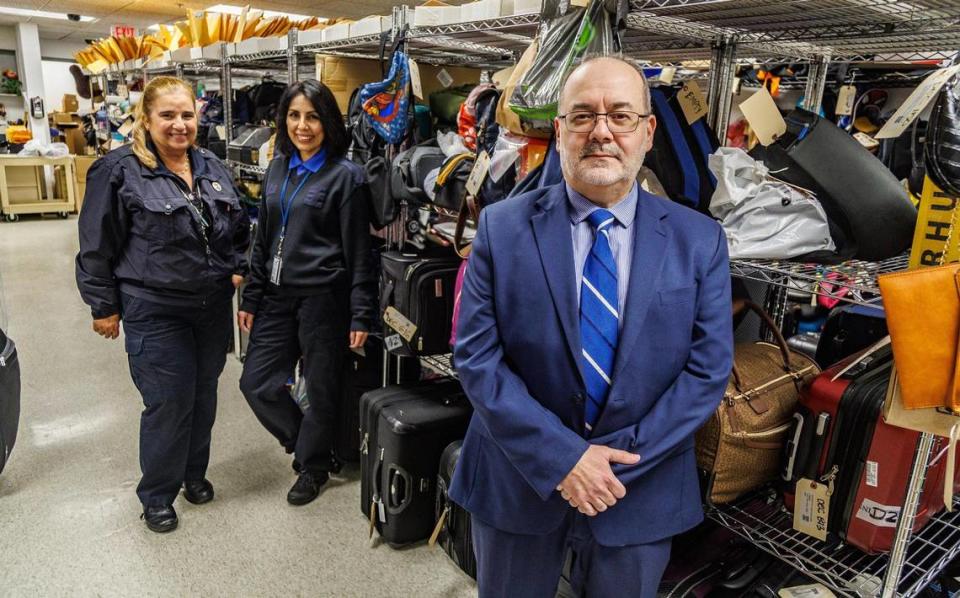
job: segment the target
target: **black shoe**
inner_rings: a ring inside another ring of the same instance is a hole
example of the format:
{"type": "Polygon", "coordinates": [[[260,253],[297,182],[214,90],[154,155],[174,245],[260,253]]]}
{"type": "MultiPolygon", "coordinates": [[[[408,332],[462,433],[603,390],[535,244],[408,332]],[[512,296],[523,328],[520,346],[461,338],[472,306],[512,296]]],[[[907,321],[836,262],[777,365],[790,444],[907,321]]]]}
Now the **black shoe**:
{"type": "Polygon", "coordinates": [[[214,488],[208,480],[204,479],[199,481],[190,481],[184,482],[184,496],[188,502],[198,505],[210,502],[214,497],[214,488]]]}
{"type": "Polygon", "coordinates": [[[330,475],[325,472],[316,473],[302,472],[293,486],[288,493],[287,498],[288,503],[299,506],[307,504],[316,499],[320,492],[321,487],[328,481],[330,475]]]}
{"type": "Polygon", "coordinates": [[[157,533],[163,533],[170,532],[176,529],[178,525],[178,518],[173,506],[157,506],[155,507],[145,507],[141,517],[145,522],[149,529],[157,533]]]}

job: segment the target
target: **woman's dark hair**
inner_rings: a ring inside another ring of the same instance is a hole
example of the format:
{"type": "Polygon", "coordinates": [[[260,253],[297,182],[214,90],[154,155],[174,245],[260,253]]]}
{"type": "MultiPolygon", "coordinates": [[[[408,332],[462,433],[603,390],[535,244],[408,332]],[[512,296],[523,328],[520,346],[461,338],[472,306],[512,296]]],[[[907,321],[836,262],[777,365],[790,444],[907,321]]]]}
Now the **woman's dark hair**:
{"type": "Polygon", "coordinates": [[[344,122],[343,116],[337,104],[336,98],[327,86],[313,78],[289,84],[280,100],[276,117],[277,128],[275,146],[276,151],[286,156],[292,156],[297,150],[290,138],[287,128],[287,115],[292,100],[299,95],[304,95],[318,113],[323,129],[324,136],[323,147],[330,158],[346,155],[350,140],[344,122]]]}

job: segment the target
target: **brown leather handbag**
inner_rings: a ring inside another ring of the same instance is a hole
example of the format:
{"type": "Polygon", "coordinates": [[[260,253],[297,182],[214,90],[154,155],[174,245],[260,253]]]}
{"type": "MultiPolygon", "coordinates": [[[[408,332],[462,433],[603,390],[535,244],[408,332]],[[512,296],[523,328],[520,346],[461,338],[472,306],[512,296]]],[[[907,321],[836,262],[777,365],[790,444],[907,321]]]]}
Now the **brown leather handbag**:
{"type": "Polygon", "coordinates": [[[778,327],[761,308],[749,301],[743,305],[759,314],[775,336],[776,344],[761,342],[736,344],[734,365],[723,401],[715,413],[696,434],[696,453],[698,468],[707,474],[706,500],[708,504],[721,504],[729,502],[775,479],[780,468],[781,452],[797,406],[801,387],[820,373],[820,369],[813,360],[799,353],[790,351],[778,327]]]}

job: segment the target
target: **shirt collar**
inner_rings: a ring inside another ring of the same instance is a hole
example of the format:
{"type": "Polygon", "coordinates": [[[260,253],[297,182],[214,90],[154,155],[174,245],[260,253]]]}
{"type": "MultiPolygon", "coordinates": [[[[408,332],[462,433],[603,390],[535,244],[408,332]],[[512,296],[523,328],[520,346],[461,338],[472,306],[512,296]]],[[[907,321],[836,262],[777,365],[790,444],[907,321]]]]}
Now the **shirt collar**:
{"type": "Polygon", "coordinates": [[[298,174],[303,174],[304,171],[309,171],[312,173],[317,173],[325,163],[326,157],[326,152],[324,147],[305,162],[301,158],[299,152],[294,152],[287,168],[291,170],[296,168],[298,174]]]}
{"type": "MultiPolygon", "coordinates": [[[[636,182],[629,192],[614,205],[608,209],[622,227],[627,228],[631,226],[635,220],[639,194],[636,182]]],[[[600,207],[573,189],[570,185],[566,183],[566,188],[570,210],[571,221],[575,226],[586,220],[591,213],[600,207]]]]}

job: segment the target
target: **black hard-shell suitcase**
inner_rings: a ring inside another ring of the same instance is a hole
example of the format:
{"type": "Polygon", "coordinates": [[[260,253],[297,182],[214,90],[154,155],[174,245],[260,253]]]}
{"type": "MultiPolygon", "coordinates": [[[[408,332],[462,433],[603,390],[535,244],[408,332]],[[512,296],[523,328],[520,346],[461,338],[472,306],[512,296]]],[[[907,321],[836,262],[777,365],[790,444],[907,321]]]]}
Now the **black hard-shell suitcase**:
{"type": "Polygon", "coordinates": [[[2,472],[16,441],[19,423],[20,407],[20,370],[17,352],[14,343],[0,329],[0,472],[2,472]]]}
{"type": "Polygon", "coordinates": [[[450,352],[449,342],[452,324],[455,282],[461,259],[454,255],[439,257],[425,257],[390,251],[382,254],[383,287],[381,291],[381,316],[391,305],[416,328],[404,335],[386,319],[385,343],[390,353],[405,356],[445,354],[450,352]]]}
{"type": "Polygon", "coordinates": [[[412,384],[396,385],[366,393],[361,399],[361,512],[373,520],[382,538],[391,545],[401,545],[427,539],[434,526],[434,485],[442,451],[453,441],[464,437],[473,410],[459,383],[452,379],[436,379],[412,384]]]}
{"type": "MultiPolygon", "coordinates": [[[[370,335],[364,347],[364,356],[352,351],[348,351],[337,437],[336,451],[339,460],[349,462],[359,462],[361,441],[360,430],[360,398],[366,393],[382,387],[384,358],[383,341],[379,336],[370,335]]],[[[419,361],[415,360],[406,360],[401,371],[402,382],[413,382],[420,379],[419,361]]]]}
{"type": "Polygon", "coordinates": [[[450,499],[448,493],[450,485],[462,448],[462,440],[458,440],[447,446],[441,457],[437,483],[435,512],[438,523],[442,521],[437,541],[446,553],[460,569],[475,579],[477,575],[477,564],[472,541],[472,528],[470,514],[450,499]]]}

